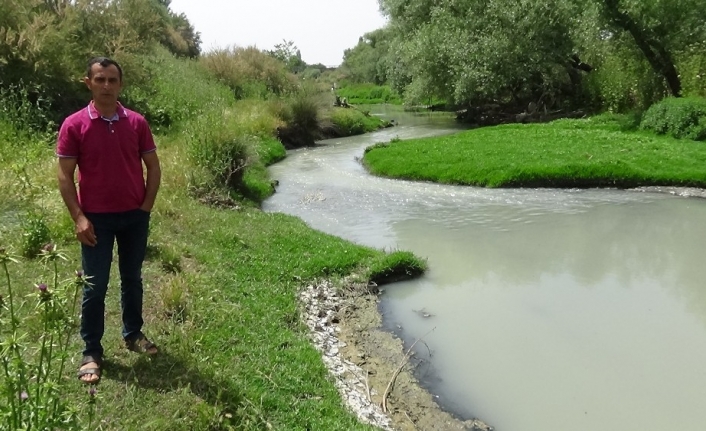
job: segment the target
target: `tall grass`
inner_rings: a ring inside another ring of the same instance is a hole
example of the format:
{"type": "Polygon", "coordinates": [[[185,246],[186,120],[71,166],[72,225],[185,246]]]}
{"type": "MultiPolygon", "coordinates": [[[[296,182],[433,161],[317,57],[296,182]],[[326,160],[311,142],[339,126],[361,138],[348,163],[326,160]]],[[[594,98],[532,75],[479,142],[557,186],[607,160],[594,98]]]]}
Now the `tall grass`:
{"type": "Polygon", "coordinates": [[[226,107],[233,104],[233,96],[227,86],[220,83],[196,60],[178,59],[164,48],[157,46],[151,55],[140,57],[140,62],[144,75],[139,85],[131,85],[128,74],[131,70],[126,70],[126,87],[123,93],[125,104],[144,115],[155,132],[160,132],[181,124],[193,118],[200,116],[202,112],[214,106],[226,107]]]}
{"type": "Polygon", "coordinates": [[[291,91],[296,87],[296,77],[285,70],[284,65],[274,58],[254,47],[241,47],[233,46],[228,48],[215,50],[201,57],[201,62],[210,72],[215,77],[231,89],[236,99],[255,98],[267,98],[270,94],[281,95],[291,91]]]}

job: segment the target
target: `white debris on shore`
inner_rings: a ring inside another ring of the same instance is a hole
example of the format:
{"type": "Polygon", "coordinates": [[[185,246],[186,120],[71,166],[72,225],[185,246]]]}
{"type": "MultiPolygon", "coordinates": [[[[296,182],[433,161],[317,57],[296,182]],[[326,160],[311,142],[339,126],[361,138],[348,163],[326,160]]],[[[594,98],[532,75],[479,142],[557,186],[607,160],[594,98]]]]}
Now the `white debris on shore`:
{"type": "Polygon", "coordinates": [[[322,282],[316,285],[309,285],[299,294],[304,306],[304,319],[310,330],[315,347],[322,353],[323,361],[334,378],[336,386],[344,401],[351,411],[362,421],[388,431],[393,431],[391,419],[384,413],[381,408],[370,400],[369,388],[367,384],[367,372],[348,360],[343,359],[339,353],[340,348],[345,347],[344,342],[339,340],[337,334],[341,331],[338,326],[337,312],[342,302],[342,298],[338,296],[333,286],[328,282],[322,282]]]}

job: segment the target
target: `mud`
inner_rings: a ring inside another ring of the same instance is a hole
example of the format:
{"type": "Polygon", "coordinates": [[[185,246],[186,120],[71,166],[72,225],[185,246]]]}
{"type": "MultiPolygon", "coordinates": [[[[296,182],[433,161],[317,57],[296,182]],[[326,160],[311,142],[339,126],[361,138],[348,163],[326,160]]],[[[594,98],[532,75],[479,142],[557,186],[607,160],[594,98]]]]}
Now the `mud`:
{"type": "MultiPolygon", "coordinates": [[[[379,312],[377,289],[360,284],[348,283],[344,286],[330,290],[317,286],[308,296],[322,298],[333,295],[337,298],[327,298],[314,308],[308,307],[310,328],[327,326],[323,321],[333,322],[336,328],[330,331],[337,338],[336,347],[323,349],[324,363],[331,364],[331,355],[338,355],[343,362],[354,366],[344,371],[340,365],[329,368],[338,379],[354,380],[354,386],[364,391],[362,396],[351,395],[350,390],[343,389],[337,384],[344,400],[355,411],[358,404],[368,401],[377,410],[389,418],[389,422],[376,423],[367,406],[361,419],[385,429],[393,429],[401,431],[436,430],[460,430],[489,431],[493,428],[477,419],[462,421],[441,409],[436,403],[433,396],[423,388],[415,377],[412,362],[401,340],[381,328],[382,320],[379,312]],[[331,308],[328,318],[326,312],[317,307],[331,308]],[[386,408],[382,409],[383,399],[386,408]],[[312,315],[318,316],[318,322],[312,315]]],[[[315,335],[315,339],[321,339],[321,335],[315,335]]]]}

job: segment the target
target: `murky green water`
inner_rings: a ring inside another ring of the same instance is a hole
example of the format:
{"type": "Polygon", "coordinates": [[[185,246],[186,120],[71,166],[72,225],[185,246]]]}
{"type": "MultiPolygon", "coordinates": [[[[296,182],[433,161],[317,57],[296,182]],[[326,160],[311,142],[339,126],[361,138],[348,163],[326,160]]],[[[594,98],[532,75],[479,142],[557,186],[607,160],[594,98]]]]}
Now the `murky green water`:
{"type": "Polygon", "coordinates": [[[706,249],[706,200],[632,191],[529,189],[491,190],[389,180],[369,176],[355,160],[367,145],[398,135],[403,138],[453,132],[454,124],[440,117],[395,115],[401,126],[371,135],[332,141],[322,148],[294,152],[284,162],[272,167],[272,175],[281,181],[277,195],[265,203],[265,210],[295,214],[317,228],[366,245],[410,250],[429,259],[430,270],[422,279],[388,286],[381,302],[386,325],[409,343],[424,335],[425,344],[418,351],[420,379],[437,395],[442,405],[465,418],[478,416],[499,431],[678,430],[702,430],[706,419],[706,267],[703,262],[706,249]]]}

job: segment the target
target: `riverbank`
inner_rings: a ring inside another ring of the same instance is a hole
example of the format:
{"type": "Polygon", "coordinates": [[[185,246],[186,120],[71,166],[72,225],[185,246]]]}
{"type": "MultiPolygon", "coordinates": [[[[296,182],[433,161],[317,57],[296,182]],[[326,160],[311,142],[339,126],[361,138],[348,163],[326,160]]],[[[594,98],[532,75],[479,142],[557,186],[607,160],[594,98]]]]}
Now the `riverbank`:
{"type": "Polygon", "coordinates": [[[345,289],[339,292],[333,291],[327,283],[311,287],[301,295],[306,307],[305,319],[309,324],[316,345],[322,351],[325,363],[336,380],[343,399],[362,420],[384,429],[392,429],[400,431],[435,430],[493,431],[491,427],[479,419],[462,420],[441,409],[432,394],[422,388],[414,375],[413,352],[409,349],[405,350],[402,341],[382,328],[382,318],[378,309],[378,287],[357,283],[348,283],[345,289]],[[327,310],[325,317],[317,317],[321,310],[327,310]]]}
{"type": "MultiPolygon", "coordinates": [[[[212,200],[199,200],[190,194],[191,174],[182,168],[186,149],[175,137],[158,137],[159,152],[163,165],[163,186],[153,213],[149,254],[144,270],[145,288],[145,331],[162,349],[156,358],[144,358],[125,351],[121,344],[117,269],[113,270],[107,302],[104,373],[96,395],[91,398],[75,378],[81,344],[76,333],[71,338],[68,352],[70,361],[60,382],[61,396],[82,418],[93,408],[101,430],[193,430],[330,429],[367,430],[373,427],[363,424],[344,405],[302,319],[299,293],[314,281],[324,279],[343,289],[343,278],[365,284],[399,273],[418,274],[425,264],[407,253],[388,253],[352,243],[312,229],[297,218],[281,214],[266,214],[250,201],[230,201],[223,206],[212,200]]],[[[55,161],[51,147],[43,147],[28,159],[19,154],[14,162],[17,170],[5,170],[0,177],[0,185],[12,197],[14,209],[0,229],[0,246],[19,256],[30,233],[41,237],[44,230],[68,260],[59,262],[59,280],[69,279],[80,266],[79,248],[73,237],[72,225],[54,183],[55,161]],[[26,220],[29,209],[38,215],[37,224],[28,224],[26,220]]],[[[42,316],[34,306],[35,284],[46,283],[53,289],[51,269],[38,259],[22,259],[8,267],[16,295],[17,312],[28,340],[39,340],[42,333],[42,316]]],[[[24,346],[29,361],[37,351],[33,341],[24,346]]],[[[2,293],[7,304],[8,293],[3,284],[2,293]]]]}
{"type": "Polygon", "coordinates": [[[516,124],[474,129],[451,136],[419,139],[378,144],[367,149],[362,161],[371,173],[393,178],[488,187],[550,187],[565,188],[667,186],[702,188],[706,186],[706,171],[702,168],[706,162],[706,147],[701,143],[688,140],[680,140],[645,132],[623,130],[619,119],[608,115],[576,120],[562,120],[541,124],[516,124]]]}

